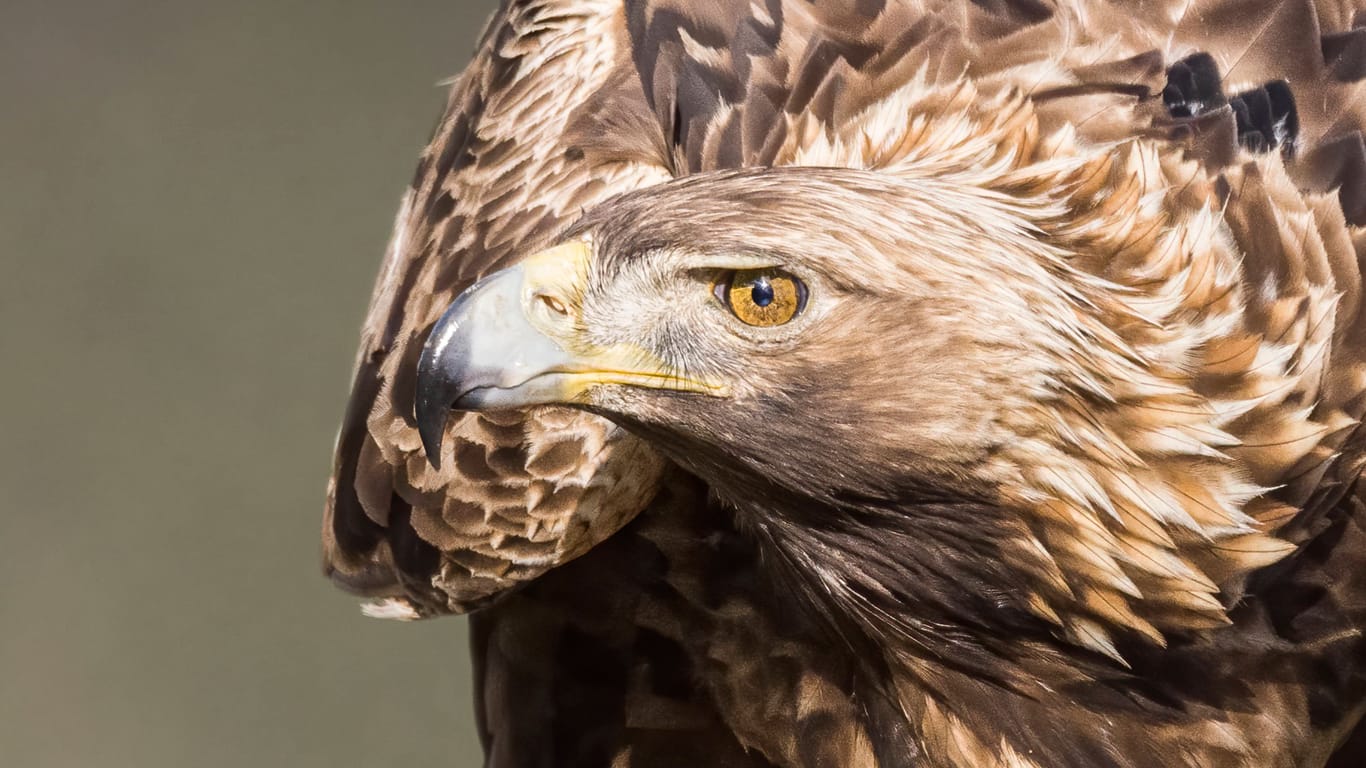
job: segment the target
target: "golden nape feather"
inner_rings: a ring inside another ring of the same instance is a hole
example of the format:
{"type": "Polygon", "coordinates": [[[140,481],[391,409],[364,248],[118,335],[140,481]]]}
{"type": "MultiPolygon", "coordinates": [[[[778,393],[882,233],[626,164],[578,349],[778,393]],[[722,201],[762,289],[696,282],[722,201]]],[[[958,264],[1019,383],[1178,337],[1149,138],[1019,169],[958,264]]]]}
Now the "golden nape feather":
{"type": "Polygon", "coordinates": [[[340,586],[375,599],[374,615],[415,618],[471,611],[481,725],[489,766],[1354,766],[1366,763],[1366,431],[1366,306],[1366,2],[883,1],[508,0],[493,18],[406,195],[363,333],[354,389],[339,439],[323,532],[325,570],[340,586]]]}

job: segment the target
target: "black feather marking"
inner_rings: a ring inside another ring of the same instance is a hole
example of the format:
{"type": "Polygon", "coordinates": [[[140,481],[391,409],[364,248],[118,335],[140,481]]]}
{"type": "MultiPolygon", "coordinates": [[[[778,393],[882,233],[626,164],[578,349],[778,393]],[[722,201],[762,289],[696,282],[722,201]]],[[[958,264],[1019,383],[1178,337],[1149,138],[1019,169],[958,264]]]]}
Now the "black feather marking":
{"type": "Polygon", "coordinates": [[[1268,94],[1273,118],[1273,135],[1278,145],[1292,153],[1300,136],[1300,125],[1298,111],[1293,93],[1287,80],[1275,80],[1265,84],[1262,89],[1268,94]]]}
{"type": "Polygon", "coordinates": [[[1167,70],[1168,82],[1161,94],[1171,116],[1179,119],[1196,117],[1224,106],[1227,102],[1222,90],[1220,73],[1212,55],[1200,51],[1171,65],[1167,70]]]}
{"type": "Polygon", "coordinates": [[[1237,123],[1239,143],[1250,151],[1262,153],[1279,148],[1292,154],[1299,135],[1299,117],[1294,97],[1288,83],[1283,80],[1275,80],[1231,97],[1228,103],[1233,107],[1237,123]]]}
{"type": "Polygon", "coordinates": [[[1230,99],[1237,122],[1239,143],[1252,152],[1261,153],[1269,151],[1274,145],[1274,130],[1269,95],[1263,90],[1259,88],[1236,95],[1230,99]]]}

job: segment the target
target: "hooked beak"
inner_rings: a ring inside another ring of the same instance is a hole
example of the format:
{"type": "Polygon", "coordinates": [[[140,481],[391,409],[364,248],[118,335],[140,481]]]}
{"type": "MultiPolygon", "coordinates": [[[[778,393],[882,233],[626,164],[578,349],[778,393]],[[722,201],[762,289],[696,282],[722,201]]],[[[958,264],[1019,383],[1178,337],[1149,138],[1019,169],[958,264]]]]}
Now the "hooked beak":
{"type": "Polygon", "coordinates": [[[532,256],[516,266],[492,274],[465,290],[439,319],[425,343],[417,369],[415,415],[424,451],[433,467],[439,468],[442,444],[450,411],[506,409],[556,403],[583,403],[587,391],[600,384],[622,384],[648,388],[717,393],[721,387],[680,375],[650,353],[631,344],[596,345],[587,341],[578,315],[593,252],[588,242],[572,241],[532,256]]]}

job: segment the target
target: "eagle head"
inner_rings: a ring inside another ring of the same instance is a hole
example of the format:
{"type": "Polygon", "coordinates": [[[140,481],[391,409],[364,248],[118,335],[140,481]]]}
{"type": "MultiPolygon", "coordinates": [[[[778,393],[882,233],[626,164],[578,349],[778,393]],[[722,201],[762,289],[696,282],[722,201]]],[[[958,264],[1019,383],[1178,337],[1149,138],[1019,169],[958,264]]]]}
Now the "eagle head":
{"type": "Polygon", "coordinates": [[[782,168],[700,175],[619,198],[590,215],[555,246],[478,282],[456,301],[433,329],[420,362],[418,411],[429,456],[436,458],[448,409],[492,409],[559,403],[599,412],[652,438],[659,447],[739,504],[780,492],[829,502],[841,498],[893,498],[906,493],[989,495],[995,450],[1014,438],[1001,416],[1042,396],[1050,386],[1048,348],[1058,346],[1047,317],[1068,303],[1067,287],[1049,273],[1044,250],[1000,204],[934,183],[848,170],[782,168]]]}
{"type": "MultiPolygon", "coordinates": [[[[1234,441],[1220,428],[1228,410],[1205,397],[1195,358],[1236,325],[1241,297],[1236,254],[1200,218],[1171,237],[1201,269],[1185,268],[1159,248],[1172,283],[1150,263],[1129,259],[1133,275],[1101,270],[1067,232],[1096,230],[1055,198],[1014,195],[950,175],[904,169],[894,173],[846,168],[782,167],[699,174],[621,196],[594,209],[550,248],[479,281],[458,298],[432,329],[419,364],[416,413],[427,455],[437,461],[448,412],[568,404],[605,416],[644,436],[680,465],[702,478],[768,548],[779,575],[842,635],[962,660],[968,649],[1017,654],[1025,637],[1121,659],[1125,638],[1163,644],[1169,631],[1205,630],[1227,623],[1223,584],[1287,551],[1242,510],[1261,491],[1220,448],[1234,441]],[[1149,322],[1160,300],[1172,316],[1167,324],[1149,322]]],[[[1088,211],[1113,211],[1093,182],[1088,211]]],[[[1125,219],[1126,232],[1158,232],[1125,219]]]]}

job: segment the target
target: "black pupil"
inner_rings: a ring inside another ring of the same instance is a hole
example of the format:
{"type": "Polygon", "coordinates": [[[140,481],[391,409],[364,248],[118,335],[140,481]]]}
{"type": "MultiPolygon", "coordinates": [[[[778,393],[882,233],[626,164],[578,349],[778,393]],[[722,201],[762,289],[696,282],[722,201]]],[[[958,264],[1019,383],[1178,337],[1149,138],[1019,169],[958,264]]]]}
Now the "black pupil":
{"type": "Polygon", "coordinates": [[[751,300],[757,306],[762,308],[766,307],[772,303],[775,297],[774,289],[767,277],[761,277],[754,280],[751,284],[751,300]]]}

